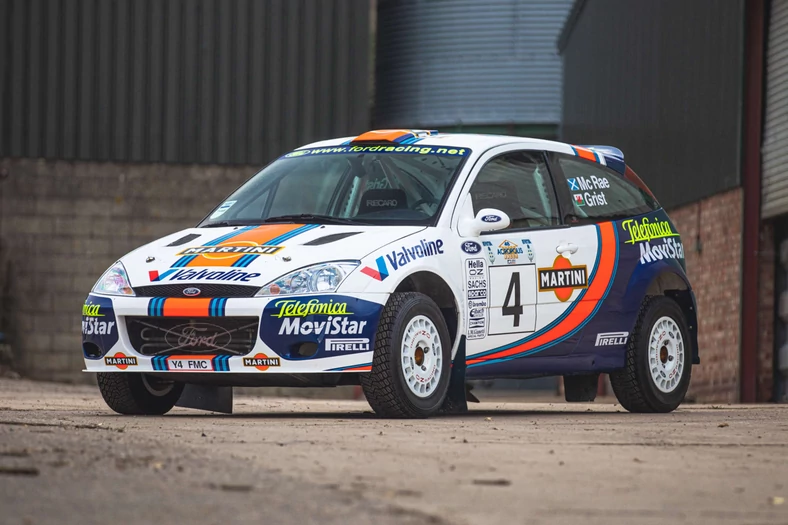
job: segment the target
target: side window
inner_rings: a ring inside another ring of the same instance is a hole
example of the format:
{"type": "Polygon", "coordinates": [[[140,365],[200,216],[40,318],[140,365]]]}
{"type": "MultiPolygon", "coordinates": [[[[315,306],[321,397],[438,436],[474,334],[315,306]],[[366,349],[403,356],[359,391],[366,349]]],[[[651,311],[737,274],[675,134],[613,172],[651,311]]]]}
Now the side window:
{"type": "Polygon", "coordinates": [[[651,195],[627,181],[620,175],[598,164],[574,157],[557,155],[557,161],[565,179],[573,204],[573,209],[567,212],[566,219],[567,223],[590,222],[597,222],[601,220],[615,220],[627,216],[643,214],[658,209],[659,206],[651,195]]]}
{"type": "Polygon", "coordinates": [[[493,159],[486,164],[479,173],[470,190],[475,213],[484,208],[494,208],[505,212],[511,219],[510,229],[548,227],[558,224],[559,220],[555,195],[546,163],[542,154],[538,152],[524,152],[520,151],[504,154],[493,159]]]}

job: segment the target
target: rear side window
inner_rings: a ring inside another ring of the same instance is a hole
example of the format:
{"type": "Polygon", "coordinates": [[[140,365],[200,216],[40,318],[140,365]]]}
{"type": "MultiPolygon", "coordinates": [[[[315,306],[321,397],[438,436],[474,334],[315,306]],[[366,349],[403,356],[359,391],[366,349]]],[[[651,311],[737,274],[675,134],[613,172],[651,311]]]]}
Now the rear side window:
{"type": "Polygon", "coordinates": [[[566,215],[565,219],[567,223],[592,222],[616,220],[630,216],[644,214],[659,208],[658,202],[647,191],[636,186],[623,178],[617,173],[601,165],[575,157],[557,155],[557,161],[572,199],[572,208],[566,215]]]}

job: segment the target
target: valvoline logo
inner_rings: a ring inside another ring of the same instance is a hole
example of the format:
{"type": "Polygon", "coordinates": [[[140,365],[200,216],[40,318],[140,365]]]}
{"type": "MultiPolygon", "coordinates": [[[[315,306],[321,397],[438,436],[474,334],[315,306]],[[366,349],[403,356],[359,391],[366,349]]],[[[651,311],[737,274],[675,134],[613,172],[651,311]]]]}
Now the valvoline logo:
{"type": "Polygon", "coordinates": [[[377,270],[367,266],[361,269],[361,273],[363,273],[379,281],[383,281],[387,278],[389,274],[386,266],[384,257],[382,256],[376,259],[377,270]]]}
{"type": "Polygon", "coordinates": [[[442,240],[428,241],[422,239],[419,244],[409,247],[404,247],[400,250],[395,250],[390,253],[376,259],[377,270],[368,266],[361,269],[361,273],[383,282],[389,275],[387,260],[395,272],[399,268],[408,264],[414,260],[444,253],[442,240]]]}

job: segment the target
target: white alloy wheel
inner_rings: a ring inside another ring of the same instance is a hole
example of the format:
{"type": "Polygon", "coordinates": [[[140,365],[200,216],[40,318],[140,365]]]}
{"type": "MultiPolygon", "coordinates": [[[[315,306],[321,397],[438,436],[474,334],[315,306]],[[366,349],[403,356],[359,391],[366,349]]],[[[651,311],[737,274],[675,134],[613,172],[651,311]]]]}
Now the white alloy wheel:
{"type": "Polygon", "coordinates": [[[676,389],[682,378],[684,367],[684,342],[681,331],[678,325],[671,317],[662,316],[654,324],[650,334],[648,352],[650,373],[655,385],[661,392],[669,393],[676,389]]]}
{"type": "Polygon", "coordinates": [[[401,353],[402,373],[408,387],[413,394],[420,398],[426,398],[434,392],[442,376],[441,372],[444,365],[441,339],[437,327],[427,316],[417,315],[408,322],[403,335],[401,353]]]}

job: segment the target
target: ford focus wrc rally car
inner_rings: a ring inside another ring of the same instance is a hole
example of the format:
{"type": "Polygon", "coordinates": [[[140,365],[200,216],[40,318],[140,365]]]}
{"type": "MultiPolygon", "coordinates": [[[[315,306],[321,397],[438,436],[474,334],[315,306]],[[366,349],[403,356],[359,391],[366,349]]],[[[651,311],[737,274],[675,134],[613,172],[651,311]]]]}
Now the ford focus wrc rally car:
{"type": "Polygon", "coordinates": [[[615,395],[626,409],[637,412],[668,412],[679,406],[688,388],[692,365],[698,363],[695,299],[685,272],[683,245],[675,227],[648,188],[625,163],[622,152],[609,146],[581,146],[517,137],[452,134],[415,130],[381,130],[305,146],[276,159],[232,194],[195,227],[161,238],[122,257],[99,279],[83,306],[83,349],[86,371],[97,372],[100,390],[109,407],[122,414],[163,414],[177,405],[230,412],[233,386],[331,386],[360,384],[374,412],[386,417],[426,417],[441,410],[460,411],[467,408],[465,382],[470,379],[564,376],[567,401],[593,401],[599,373],[609,373],[615,395]]]}

